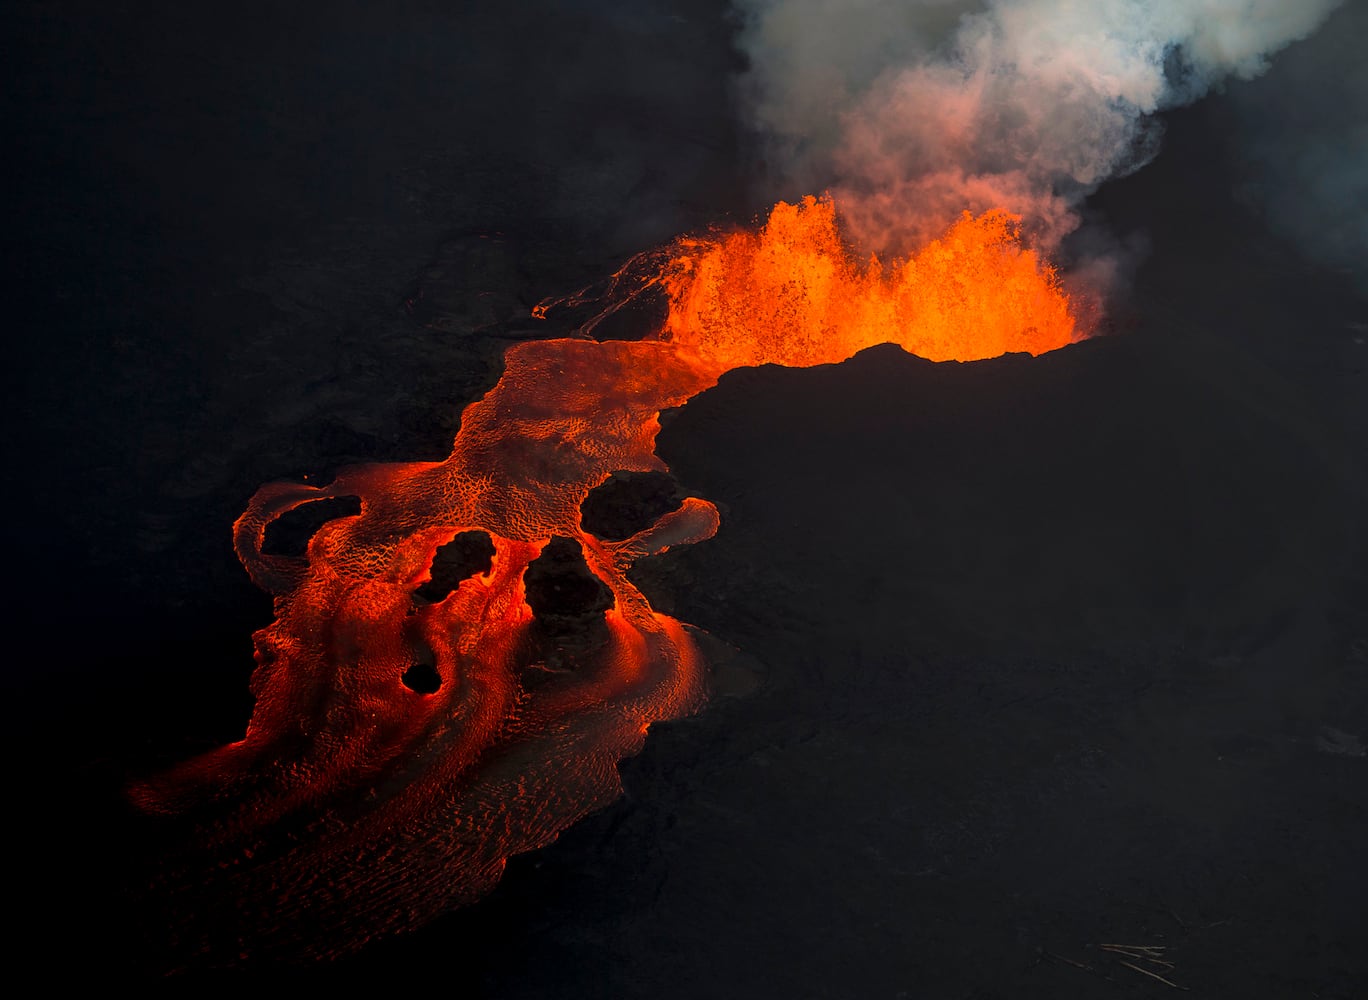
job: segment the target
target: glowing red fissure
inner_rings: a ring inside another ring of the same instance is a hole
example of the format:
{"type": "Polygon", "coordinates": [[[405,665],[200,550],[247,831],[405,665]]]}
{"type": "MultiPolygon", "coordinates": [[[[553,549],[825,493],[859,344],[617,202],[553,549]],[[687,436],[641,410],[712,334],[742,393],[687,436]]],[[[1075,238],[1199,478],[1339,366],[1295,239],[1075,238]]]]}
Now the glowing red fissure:
{"type": "MultiPolygon", "coordinates": [[[[235,938],[291,939],[291,914],[308,913],[312,952],[341,953],[379,932],[410,928],[493,887],[508,856],[548,843],[566,826],[620,794],[617,761],[640,750],[648,725],[694,711],[704,696],[704,664],[680,622],[656,612],[626,576],[637,558],[712,537],[719,525],[716,507],[696,497],[630,539],[608,542],[583,529],[580,505],[614,471],[665,471],[654,451],[660,410],[681,405],[737,364],[824,364],[889,340],[934,357],[978,358],[1014,349],[1038,353],[1074,340],[1073,319],[1052,272],[1017,242],[1010,215],[967,216],[942,240],[894,267],[854,262],[840,242],[830,201],[809,198],[797,206],[780,204],[761,231],[677,243],[659,277],[670,298],[669,318],[659,336],[639,342],[551,340],[512,346],[499,384],[466,409],[447,461],[357,467],[323,487],[280,482],[262,487],[233,527],[236,551],[254,582],[275,596],[276,621],[256,634],[255,706],[244,738],[137,786],[133,795],[146,810],[194,816],[196,844],[169,885],[222,884],[235,918],[254,927],[235,938]],[[606,642],[574,673],[527,675],[536,651],[523,574],[554,535],[578,540],[590,571],[613,592],[606,642]],[[415,600],[439,547],[468,529],[488,532],[496,551],[491,567],[434,604],[415,600]],[[304,559],[262,553],[267,525],[310,501],[359,496],[361,513],[328,522],[313,535],[304,559]],[[414,662],[431,663],[442,683],[431,695],[413,692],[401,679],[414,662]]],[[[186,947],[203,951],[211,931],[186,930],[186,947]]]]}

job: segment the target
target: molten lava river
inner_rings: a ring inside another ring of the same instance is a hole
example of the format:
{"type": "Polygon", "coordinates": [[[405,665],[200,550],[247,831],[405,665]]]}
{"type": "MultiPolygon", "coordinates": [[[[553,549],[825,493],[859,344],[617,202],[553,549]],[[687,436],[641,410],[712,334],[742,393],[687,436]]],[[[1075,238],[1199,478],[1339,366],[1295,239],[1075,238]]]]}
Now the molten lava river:
{"type": "Polygon", "coordinates": [[[501,381],[466,409],[447,461],[352,467],[326,487],[277,482],[259,490],[234,526],[235,547],[252,580],[275,596],[275,622],[255,635],[254,709],[244,738],[137,785],[133,798],[148,812],[179,817],[189,845],[172,852],[153,894],[161,913],[156,931],[180,967],[257,957],[333,956],[382,934],[409,929],[491,890],[510,855],[536,848],[621,793],[617,762],[639,751],[650,724],[694,711],[705,697],[706,666],[681,623],[655,611],[626,575],[637,558],[712,537],[719,524],[715,506],[696,497],[624,541],[599,538],[582,527],[581,504],[615,471],[666,471],[654,450],[660,410],[679,406],[737,366],[834,364],[869,346],[890,341],[929,360],[974,360],[1017,350],[1038,354],[1078,339],[1068,300],[1051,269],[1018,242],[1015,218],[1001,211],[963,217],[940,239],[896,265],[855,261],[838,234],[832,201],[808,197],[798,205],[778,204],[760,231],[678,241],[662,255],[651,281],[669,297],[662,329],[643,341],[548,340],[511,347],[501,381]],[[573,540],[612,598],[595,642],[570,671],[546,662],[537,638],[524,574],[554,538],[573,540]],[[359,497],[359,513],[325,522],[300,558],[267,553],[266,529],[274,520],[311,502],[359,497]],[[486,568],[441,594],[429,587],[438,550],[469,531],[486,532],[494,548],[486,568]]]}

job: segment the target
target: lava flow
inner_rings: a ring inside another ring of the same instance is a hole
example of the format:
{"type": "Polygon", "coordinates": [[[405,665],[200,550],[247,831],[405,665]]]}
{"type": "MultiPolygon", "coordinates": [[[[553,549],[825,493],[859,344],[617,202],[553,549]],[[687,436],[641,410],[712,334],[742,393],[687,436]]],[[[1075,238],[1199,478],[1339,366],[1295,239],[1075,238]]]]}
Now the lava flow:
{"type": "Polygon", "coordinates": [[[255,707],[244,738],[138,786],[134,797],[149,812],[184,816],[193,828],[192,845],[168,863],[158,892],[177,964],[231,962],[248,955],[336,956],[379,934],[412,928],[491,889],[510,855],[547,844],[566,826],[620,794],[617,761],[640,750],[648,725],[694,711],[705,692],[705,667],[682,624],[654,610],[626,576],[636,558],[712,537],[719,521],[714,505],[695,497],[631,538],[610,542],[582,525],[581,505],[614,471],[666,471],[654,450],[660,410],[681,405],[735,366],[771,363],[798,366],[841,361],[867,346],[892,341],[928,358],[970,360],[1018,350],[1039,353],[1075,340],[1074,321],[1053,272],[1017,242],[1012,217],[1001,211],[964,219],[904,263],[856,262],[841,242],[831,201],[809,198],[797,205],[780,203],[760,232],[677,241],[651,281],[669,295],[668,319],[651,338],[634,342],[569,339],[523,343],[509,349],[499,384],[464,411],[451,455],[445,462],[363,466],[344,471],[326,488],[282,482],[261,488],[235,526],[235,549],[253,580],[275,596],[276,621],[256,634],[255,707]],[[526,570],[555,537],[573,540],[612,598],[594,641],[571,670],[546,661],[525,587],[526,570]],[[314,501],[359,497],[360,513],[326,522],[297,559],[263,552],[268,525],[314,501]],[[488,533],[495,551],[491,564],[433,602],[425,590],[439,548],[470,530],[488,533]],[[404,683],[417,663],[434,678],[426,694],[404,683]]]}

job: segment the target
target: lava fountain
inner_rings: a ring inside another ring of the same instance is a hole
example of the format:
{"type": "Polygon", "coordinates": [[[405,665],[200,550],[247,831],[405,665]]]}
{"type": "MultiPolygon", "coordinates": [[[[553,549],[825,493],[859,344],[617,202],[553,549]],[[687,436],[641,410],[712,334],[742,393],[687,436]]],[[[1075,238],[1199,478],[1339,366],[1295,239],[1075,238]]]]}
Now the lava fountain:
{"type": "Polygon", "coordinates": [[[760,231],[679,240],[660,254],[646,282],[668,296],[668,316],[660,329],[643,341],[546,340],[511,347],[499,383],[466,409],[447,461],[352,467],[324,487],[279,482],[260,488],[233,528],[236,551],[254,582],[274,596],[276,621],[255,635],[254,709],[244,738],[137,785],[132,796],[146,811],[178,817],[192,832],[166,863],[155,892],[160,936],[176,968],[254,958],[330,957],[350,951],[377,935],[411,929],[492,889],[510,855],[534,849],[621,793],[617,761],[640,750],[649,725],[695,711],[706,695],[706,668],[682,623],[655,611],[626,576],[635,559],[712,537],[719,523],[715,506],[695,497],[631,537],[613,542],[585,530],[580,507],[614,471],[666,471],[654,450],[660,410],[684,404],[733,367],[770,363],[799,366],[838,362],[869,346],[890,341],[929,359],[974,360],[1017,350],[1038,354],[1078,339],[1069,303],[1052,270],[1019,242],[1014,218],[1002,210],[962,218],[941,238],[901,262],[857,261],[840,239],[833,202],[810,197],[795,205],[779,203],[760,231]],[[612,598],[594,640],[570,670],[548,663],[537,637],[525,579],[529,567],[555,538],[572,540],[612,598]],[[264,552],[267,527],[291,510],[343,497],[359,499],[359,512],[324,523],[299,558],[264,552]],[[433,601],[428,585],[439,549],[471,530],[487,533],[495,552],[488,566],[433,601]],[[417,663],[434,678],[424,691],[404,683],[417,663]]]}
{"type": "Polygon", "coordinates": [[[796,205],[779,202],[759,233],[738,232],[716,240],[683,240],[663,279],[669,294],[669,314],[662,337],[699,352],[706,365],[729,368],[770,363],[799,367],[839,362],[872,345],[891,342],[930,361],[974,361],[1016,351],[1037,355],[1075,340],[1075,321],[1053,271],[1019,241],[1018,218],[1002,210],[963,216],[944,234],[910,258],[886,267],[874,256],[863,264],[853,259],[839,235],[834,202],[809,196],[796,205]]]}

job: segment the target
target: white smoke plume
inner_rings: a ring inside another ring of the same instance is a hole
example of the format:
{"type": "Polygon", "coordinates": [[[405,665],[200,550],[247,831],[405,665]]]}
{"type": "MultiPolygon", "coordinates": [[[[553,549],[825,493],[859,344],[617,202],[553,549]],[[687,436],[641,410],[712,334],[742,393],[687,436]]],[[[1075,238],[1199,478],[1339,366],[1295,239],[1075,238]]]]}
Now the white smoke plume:
{"type": "Polygon", "coordinates": [[[1312,33],[1342,0],[761,0],[736,0],[744,21],[740,41],[751,62],[741,90],[754,124],[769,141],[770,166],[792,188],[832,190],[854,241],[865,249],[903,254],[942,232],[962,211],[1002,207],[1023,215],[1026,237],[1049,250],[1078,225],[1077,207],[1101,182],[1141,167],[1157,151],[1156,111],[1194,101],[1227,77],[1252,78],[1264,71],[1273,52],[1312,33]]]}

